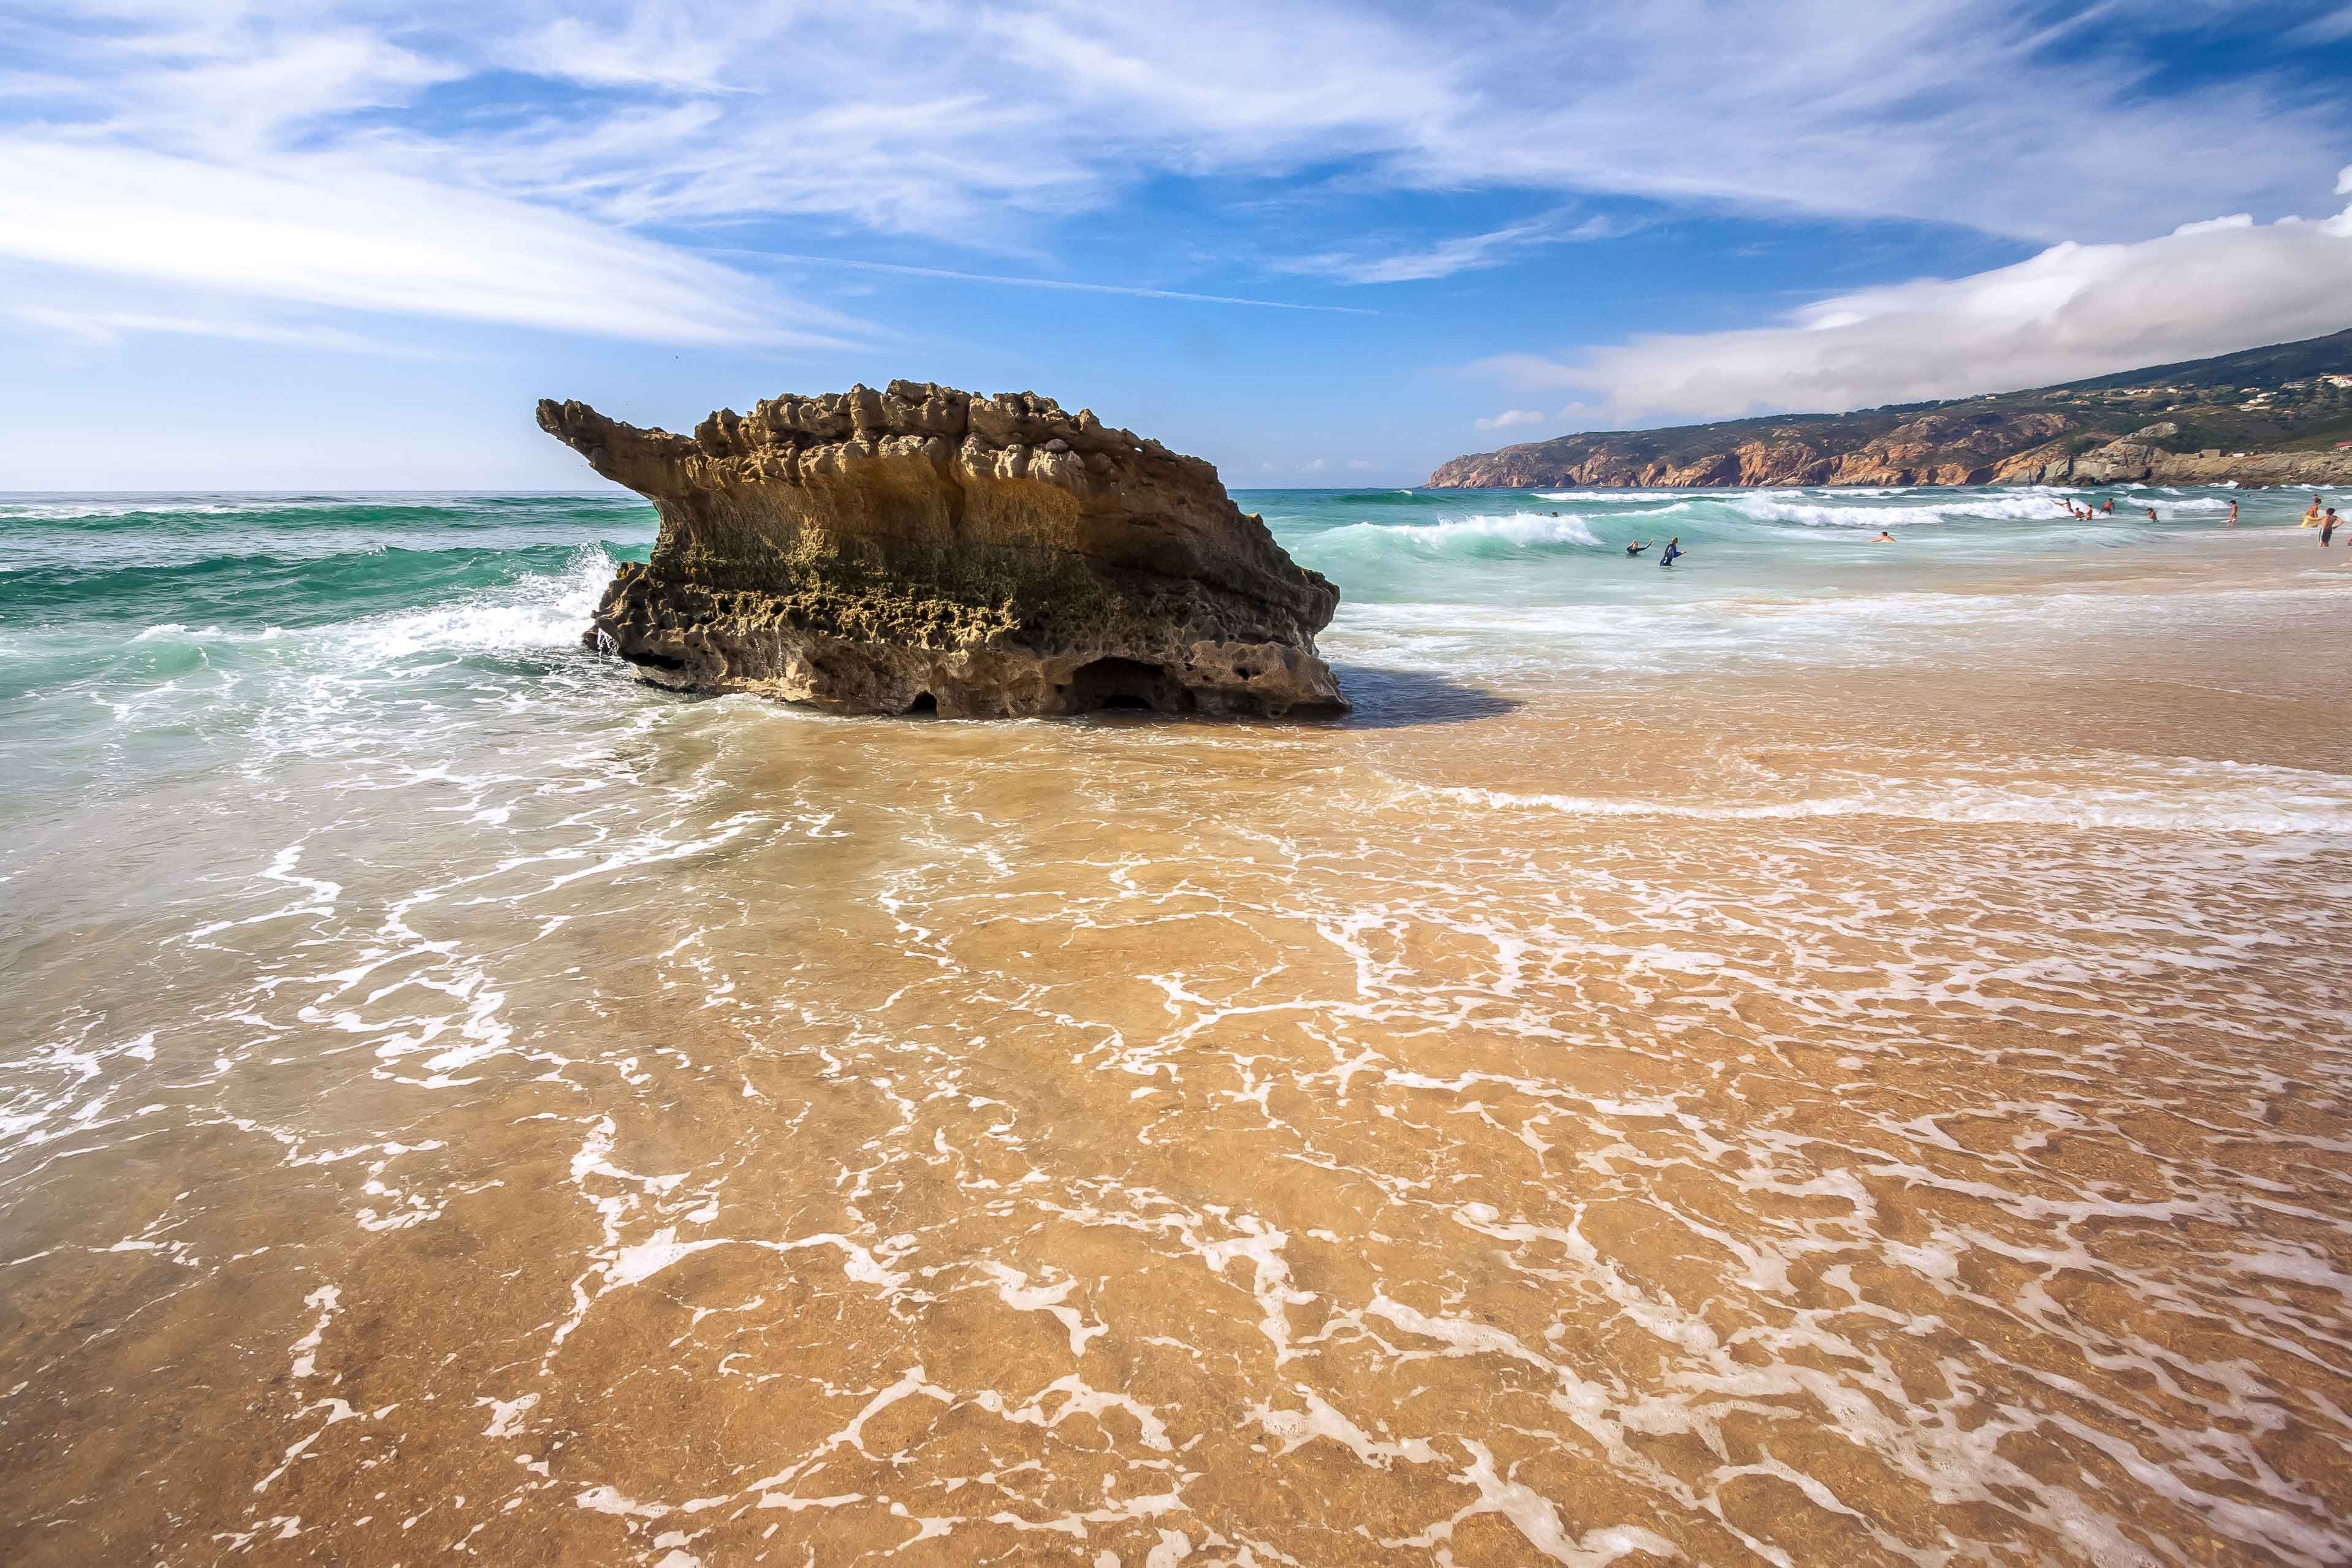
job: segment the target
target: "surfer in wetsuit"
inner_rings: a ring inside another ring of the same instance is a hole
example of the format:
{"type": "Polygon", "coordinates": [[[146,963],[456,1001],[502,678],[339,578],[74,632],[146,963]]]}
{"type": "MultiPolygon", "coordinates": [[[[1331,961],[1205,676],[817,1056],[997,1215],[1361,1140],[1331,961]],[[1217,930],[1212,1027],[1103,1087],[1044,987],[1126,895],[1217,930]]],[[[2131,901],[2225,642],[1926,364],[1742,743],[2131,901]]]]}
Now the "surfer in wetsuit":
{"type": "Polygon", "coordinates": [[[1674,536],[1670,541],[1662,555],[1660,565],[1664,568],[1670,568],[1678,557],[1684,553],[1679,545],[1678,536],[1674,536]]]}
{"type": "Polygon", "coordinates": [[[1625,552],[1629,558],[1637,556],[1648,549],[1651,542],[1633,542],[1627,544],[1625,552]]]}

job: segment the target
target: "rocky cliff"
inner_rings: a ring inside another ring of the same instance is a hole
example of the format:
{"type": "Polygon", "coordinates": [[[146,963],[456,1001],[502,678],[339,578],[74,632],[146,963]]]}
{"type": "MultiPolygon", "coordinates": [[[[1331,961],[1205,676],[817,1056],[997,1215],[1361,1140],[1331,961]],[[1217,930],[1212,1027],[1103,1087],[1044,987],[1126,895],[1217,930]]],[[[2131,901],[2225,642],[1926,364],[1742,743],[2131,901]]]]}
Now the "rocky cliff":
{"type": "Polygon", "coordinates": [[[2352,488],[2352,449],[2290,452],[2188,453],[2172,451],[2145,439],[2120,439],[2074,452],[2063,440],[2027,450],[2000,463],[1990,483],[2095,485],[2116,483],[2148,483],[2178,485],[2311,486],[2330,489],[2352,488]]]}
{"type": "Polygon", "coordinates": [[[1029,393],[982,396],[929,384],[891,383],[887,389],[762,401],[750,414],[713,413],[688,437],[614,422],[577,402],[541,402],[538,422],[606,477],[651,499],[662,521],[650,563],[623,566],[595,613],[588,639],[636,665],[643,679],[682,689],[756,693],[852,712],[934,711],[944,717],[1036,716],[1124,706],[1219,714],[1339,710],[1347,705],[1313,641],[1336,609],[1337,588],[1290,561],[1259,519],[1234,507],[1210,465],[1029,393]]]}
{"type": "Polygon", "coordinates": [[[2001,458],[2070,428],[2064,416],[2050,413],[2006,414],[1963,407],[1918,415],[1875,432],[1857,432],[1843,420],[1747,421],[1762,426],[1713,448],[1692,451],[1657,437],[1681,432],[1595,434],[1457,458],[1438,468],[1427,482],[1433,487],[1685,488],[1690,487],[1971,485],[1992,482],[2001,458]]]}
{"type": "Polygon", "coordinates": [[[2344,485],[2352,474],[2352,452],[2335,446],[2352,439],[2352,330],[2326,337],[2028,391],[1837,415],[1780,416],[1643,431],[1580,433],[1455,458],[1430,476],[1431,487],[1686,487],[1942,485],[2156,479],[2160,482],[2344,485]]]}

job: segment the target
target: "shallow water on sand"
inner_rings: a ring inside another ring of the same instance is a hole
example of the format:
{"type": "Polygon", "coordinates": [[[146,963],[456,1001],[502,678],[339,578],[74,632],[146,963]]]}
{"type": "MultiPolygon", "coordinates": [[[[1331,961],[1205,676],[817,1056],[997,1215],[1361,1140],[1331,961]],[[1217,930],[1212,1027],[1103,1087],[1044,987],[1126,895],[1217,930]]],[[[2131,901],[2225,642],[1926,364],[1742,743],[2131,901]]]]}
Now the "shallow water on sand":
{"type": "MultiPolygon", "coordinates": [[[[633,509],[572,500],[560,518],[430,499],[362,561],[306,529],[228,567],[122,522],[82,576],[3,577],[0,773],[0,1559],[404,1563],[460,1548],[492,1563],[1211,1562],[2334,1563],[2352,1513],[2352,990],[2336,951],[2352,907],[2352,737],[2340,693],[2352,575],[2292,527],[2179,533],[2092,553],[1978,532],[1938,494],[1709,499],[1714,507],[1916,508],[1956,541],[1898,563],[1776,556],[1727,518],[1703,573],[1611,581],[1588,546],[1539,542],[1356,586],[1331,551],[1349,502],[1255,499],[1352,597],[1326,643],[1360,710],[1339,726],[833,721],[747,700],[678,700],[568,645],[600,578],[650,535],[633,509]]],[[[1442,498],[1440,521],[1549,515],[1549,497],[1442,498]]],[[[226,529],[293,527],[232,508],[226,529]]]]}

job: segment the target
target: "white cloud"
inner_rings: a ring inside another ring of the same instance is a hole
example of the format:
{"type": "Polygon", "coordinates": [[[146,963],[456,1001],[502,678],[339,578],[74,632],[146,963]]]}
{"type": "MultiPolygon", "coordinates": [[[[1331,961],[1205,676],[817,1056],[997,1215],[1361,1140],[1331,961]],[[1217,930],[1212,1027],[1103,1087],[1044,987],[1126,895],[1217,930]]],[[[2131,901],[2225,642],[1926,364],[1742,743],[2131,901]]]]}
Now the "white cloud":
{"type": "Polygon", "coordinates": [[[189,316],[146,311],[64,309],[15,300],[0,307],[0,314],[93,345],[112,344],[126,335],[155,333],[220,338],[271,344],[407,358],[442,358],[446,355],[411,344],[370,337],[330,326],[289,324],[204,315],[189,316]]]}
{"type": "Polygon", "coordinates": [[[729,254],[757,255],[770,260],[947,280],[1181,301],[1234,305],[1279,310],[1377,316],[1378,310],[1345,305],[1306,303],[1048,278],[993,274],[795,253],[732,251],[729,254]]]}
{"type": "Polygon", "coordinates": [[[2312,44],[2327,44],[2352,37],[2352,5],[2344,5],[2297,26],[2289,36],[2298,43],[2312,44]]]}
{"type": "Polygon", "coordinates": [[[333,154],[253,159],[233,166],[131,149],[0,137],[0,210],[38,218],[0,226],[0,254],[39,263],[329,307],[482,321],[675,342],[834,343],[860,331],[845,319],[770,297],[742,274],[625,232],[499,195],[457,189],[333,154]]]}
{"type": "Polygon", "coordinates": [[[1349,283],[1370,284],[1444,279],[1460,272],[1501,267],[1542,246],[1619,237],[1640,226],[1631,221],[1596,216],[1573,223],[1554,215],[1479,234],[1461,237],[1381,255],[1335,251],[1277,261],[1278,270],[1334,278],[1349,283]]]}
{"type": "Polygon", "coordinates": [[[1478,417],[1474,422],[1475,428],[1488,430],[1541,424],[1546,422],[1546,416],[1538,410],[1513,408],[1493,416],[1478,417]]]}
{"type": "Polygon", "coordinates": [[[1483,361],[1475,367],[1522,388],[1588,388],[1613,423],[1714,418],[1771,411],[1836,410],[2028,387],[2329,333],[2352,325],[2352,207],[2331,219],[2257,225],[2237,218],[2184,225],[2174,234],[2130,244],[2060,244],[2016,265],[1954,279],[1924,279],[1821,299],[1771,327],[1719,332],[1643,336],[1562,359],[1516,353],[1483,361]]]}
{"type": "MultiPolygon", "coordinates": [[[[5,175],[5,249],[105,275],[138,274],[302,302],[693,341],[805,341],[849,330],[696,254],[682,237],[759,221],[924,237],[996,253],[1035,253],[1054,219],[1112,207],[1162,176],[1347,177],[1360,187],[1615,193],[1673,205],[1918,219],[2046,238],[2066,228],[2102,240],[2240,206],[2265,212],[2334,172],[2341,116],[2290,87],[2242,77],[2180,89],[2158,74],[2165,16],[2110,11],[2054,26],[2027,0],[1940,0],[1860,8],[1838,0],[1738,8],[1685,0],[1562,13],[1480,5],[1440,10],[1292,0],[1201,0],[1177,26],[1159,8],[1028,0],[981,7],[888,0],[860,26],[828,26],[803,6],[723,0],[602,0],[518,10],[470,0],[18,0],[0,20],[0,53],[12,58],[0,133],[39,165],[5,175]],[[68,169],[122,182],[77,188],[68,169]]],[[[1534,219],[1463,237],[1329,247],[1306,258],[1305,273],[1360,283],[1447,277],[1578,235],[1534,219]]]]}
{"type": "Polygon", "coordinates": [[[1366,471],[1370,469],[1375,466],[1370,460],[1359,458],[1348,460],[1347,468],[1352,471],[1366,471]]]}

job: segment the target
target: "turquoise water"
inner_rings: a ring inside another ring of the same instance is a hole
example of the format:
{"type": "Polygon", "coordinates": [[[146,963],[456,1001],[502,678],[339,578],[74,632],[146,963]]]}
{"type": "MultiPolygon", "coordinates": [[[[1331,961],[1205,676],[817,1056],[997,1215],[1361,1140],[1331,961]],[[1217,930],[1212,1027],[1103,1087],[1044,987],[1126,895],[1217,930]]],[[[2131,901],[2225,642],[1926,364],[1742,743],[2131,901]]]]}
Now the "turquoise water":
{"type": "MultiPolygon", "coordinates": [[[[402,728],[451,740],[482,707],[543,704],[620,712],[659,700],[577,642],[591,606],[617,562],[646,558],[656,531],[652,509],[630,494],[0,496],[0,773],[16,810],[130,792],[145,774],[212,766],[266,767],[269,757],[402,728]]],[[[2057,590],[2085,571],[2164,570],[2209,553],[2313,540],[2294,526],[2302,494],[2124,489],[2114,518],[2077,524],[2042,490],[1685,492],[1288,490],[1236,492],[1298,558],[1340,584],[1344,603],[1324,643],[1373,720],[1389,693],[1378,671],[1427,669],[1503,685],[1650,669],[1696,669],[1728,664],[1920,658],[1922,632],[2070,614],[2135,615],[2109,595],[2081,602],[2057,590]],[[1670,572],[1655,564],[1665,540],[1678,536],[1687,555],[1670,572]],[[2219,526],[2232,499],[2243,501],[2245,527],[2226,534],[2219,526]],[[1648,555],[1626,559],[1624,542],[1655,541],[1648,555]]]]}
{"type": "Polygon", "coordinates": [[[1726,594],[1834,595],[1909,581],[1923,569],[2022,563],[2100,552],[2156,549],[2210,534],[2237,499],[2245,521],[2294,521],[2301,498],[2222,491],[2126,489],[2099,492],[1990,489],[1969,490],[1649,491],[1289,491],[1244,495],[1300,558],[1335,578],[1353,603],[1612,604],[1678,603],[1726,594]],[[2084,525],[2065,514],[2061,497],[2101,502],[2114,496],[2116,513],[2084,525]],[[1688,552],[1668,576],[1657,570],[1659,554],[1673,538],[1688,552]],[[1623,546],[1640,541],[1652,548],[1630,562],[1623,546]],[[1874,542],[1879,531],[1895,533],[1900,550],[1874,542]]]}

